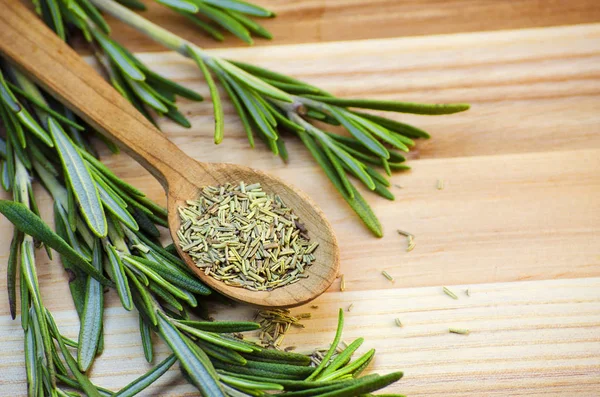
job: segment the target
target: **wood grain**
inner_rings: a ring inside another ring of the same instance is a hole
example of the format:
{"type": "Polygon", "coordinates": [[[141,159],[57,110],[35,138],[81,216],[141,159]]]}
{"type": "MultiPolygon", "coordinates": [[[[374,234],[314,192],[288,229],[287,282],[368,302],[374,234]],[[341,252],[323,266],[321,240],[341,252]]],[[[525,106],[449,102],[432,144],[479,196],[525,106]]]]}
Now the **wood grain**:
{"type": "MultiPolygon", "coordinates": [[[[345,340],[365,336],[365,347],[379,349],[372,371],[404,370],[406,375],[391,391],[409,395],[488,396],[596,396],[600,387],[600,110],[600,24],[430,36],[214,50],[223,56],[256,63],[305,79],[340,95],[441,102],[448,101],[472,102],[474,108],[463,114],[444,117],[398,116],[428,130],[434,138],[419,144],[410,172],[393,175],[395,202],[389,202],[370,194],[366,196],[383,222],[387,234],[382,240],[370,237],[296,140],[289,139],[290,163],[285,167],[262,146],[250,151],[231,107],[227,105],[225,142],[216,147],[212,144],[212,111],[209,103],[181,103],[182,110],[190,116],[194,128],[187,130],[164,121],[160,125],[170,139],[195,159],[250,165],[290,181],[310,195],[324,210],[339,237],[347,292],[340,293],[338,283],[320,297],[305,330],[288,336],[285,343],[302,349],[327,344],[332,336],[337,308],[354,304],[347,318],[345,340]],[[416,234],[416,249],[407,254],[405,239],[393,232],[398,227],[416,234]],[[469,336],[447,334],[450,326],[470,328],[469,336]],[[440,291],[447,284],[461,297],[456,302],[440,291]],[[392,284],[380,274],[385,269],[397,280],[392,284]],[[402,318],[404,329],[394,326],[394,317],[402,318]],[[438,178],[445,182],[444,190],[435,189],[438,178]],[[462,291],[470,286],[470,299],[462,291]]],[[[493,2],[455,0],[420,9],[421,14],[461,14],[453,7],[460,3],[471,21],[446,22],[451,32],[467,32],[475,11],[487,9],[486,26],[472,27],[481,30],[573,23],[598,20],[594,2],[531,1],[493,2]],[[502,14],[498,8],[515,14],[502,14]]],[[[106,352],[92,371],[99,383],[117,389],[149,368],[142,358],[135,314],[124,312],[112,291],[108,297],[106,352]]],[[[0,397],[25,394],[22,349],[22,332],[18,321],[9,321],[7,300],[0,299],[0,337],[3,342],[0,356],[0,397]]],[[[40,252],[38,266],[44,300],[68,335],[76,337],[77,329],[63,269],[40,252]]],[[[206,95],[207,89],[190,61],[171,53],[140,54],[152,68],[206,95]]],[[[122,177],[164,204],[164,192],[154,179],[125,155],[111,156],[103,150],[103,160],[122,177]]],[[[178,378],[176,367],[145,395],[178,396],[197,395],[178,378]]],[[[362,18],[349,1],[326,2],[294,1],[298,11],[339,4],[349,27],[362,18]]],[[[416,2],[387,2],[390,7],[412,7],[413,17],[388,28],[409,30],[420,10],[416,2]]],[[[252,309],[240,306],[234,309],[218,308],[218,318],[250,318],[252,309]]],[[[43,217],[51,220],[51,202],[41,187],[36,186],[43,217]]],[[[0,218],[0,241],[9,241],[12,227],[0,218]]],[[[397,20],[375,7],[363,13],[380,12],[383,23],[397,20]]],[[[0,244],[0,263],[6,262],[9,244],[0,244]]],[[[4,267],[0,272],[0,291],[5,289],[4,267]]],[[[292,2],[278,1],[279,5],[292,8],[292,2]]],[[[301,17],[311,23],[311,12],[301,17]]],[[[346,30],[346,39],[358,38],[346,30]]],[[[422,28],[439,28],[422,22],[422,28]]],[[[159,344],[161,358],[167,351],[159,344]]]]}
{"type": "MultiPolygon", "coordinates": [[[[600,20],[600,4],[594,0],[579,0],[575,1],[555,0],[547,1],[529,0],[496,1],[490,0],[410,0],[406,1],[390,0],[258,0],[254,2],[277,12],[278,18],[259,21],[275,36],[273,41],[257,39],[256,46],[386,38],[482,31],[581,24],[600,20]]],[[[206,48],[238,46],[246,45],[228,34],[224,43],[219,43],[206,36],[191,23],[174,12],[166,9],[153,1],[145,0],[148,8],[144,16],[183,37],[206,48]]],[[[124,25],[108,18],[114,37],[134,51],[163,51],[160,46],[124,25]]]]}
{"type": "MultiPolygon", "coordinates": [[[[376,347],[377,355],[371,369],[383,374],[401,368],[406,377],[386,391],[415,396],[445,395],[452,396],[494,396],[498,395],[559,396],[566,395],[593,396],[600,387],[600,278],[474,285],[458,285],[449,287],[459,295],[459,301],[445,296],[440,287],[338,292],[325,294],[315,302],[319,309],[304,307],[294,309],[297,313],[311,311],[312,318],[303,322],[307,328],[300,330],[295,329],[286,337],[286,344],[297,346],[297,351],[307,351],[316,346],[325,346],[333,337],[337,308],[353,304],[352,312],[346,312],[344,340],[349,341],[361,336],[367,340],[360,351],[376,347]],[[468,328],[471,333],[467,335],[449,334],[448,327],[468,328]],[[398,328],[393,320],[398,316],[405,326],[398,328]],[[468,297],[462,292],[468,287],[472,296],[468,297]]],[[[119,307],[107,310],[105,351],[93,367],[94,381],[117,390],[151,367],[144,361],[139,342],[137,318],[119,307]]],[[[4,336],[0,362],[4,387],[0,388],[0,396],[14,397],[16,390],[25,390],[22,350],[22,331],[18,321],[11,321],[5,316],[0,319],[0,334],[4,336]]],[[[167,375],[145,392],[145,396],[194,396],[198,393],[178,377],[178,369],[175,365],[167,375]]],[[[74,311],[53,310],[63,333],[71,337],[77,336],[77,319],[74,311]]],[[[251,318],[252,309],[239,307],[233,309],[219,308],[218,319],[251,318]]],[[[167,355],[165,345],[160,343],[156,355],[161,358],[167,355]]],[[[111,291],[107,298],[114,306],[119,298],[111,291]]]]}

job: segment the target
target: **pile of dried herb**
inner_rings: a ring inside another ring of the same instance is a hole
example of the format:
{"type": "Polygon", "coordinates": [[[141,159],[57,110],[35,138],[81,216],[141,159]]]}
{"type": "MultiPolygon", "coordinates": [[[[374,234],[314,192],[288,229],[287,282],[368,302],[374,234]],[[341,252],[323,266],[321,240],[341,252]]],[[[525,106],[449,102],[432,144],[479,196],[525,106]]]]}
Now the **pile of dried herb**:
{"type": "Polygon", "coordinates": [[[291,315],[290,309],[267,309],[265,310],[259,310],[254,319],[260,326],[259,338],[263,346],[270,347],[279,348],[283,342],[286,334],[292,326],[300,328],[304,328],[304,326],[301,322],[302,319],[311,318],[311,313],[302,313],[298,315],[291,315]]]}
{"type": "MultiPolygon", "coordinates": [[[[177,95],[200,101],[202,97],[152,71],[122,45],[110,38],[110,29],[100,12],[104,12],[132,27],[164,46],[194,60],[207,83],[214,110],[215,127],[214,142],[218,144],[224,139],[224,114],[219,84],[232,103],[247,135],[250,147],[254,147],[257,137],[276,155],[287,161],[288,157],[286,142],[290,135],[298,137],[343,198],[374,235],[380,237],[384,234],[379,220],[355,185],[357,181],[373,192],[388,200],[394,200],[388,178],[393,171],[407,170],[404,153],[410,151],[418,138],[429,138],[429,134],[421,129],[389,117],[366,112],[359,109],[428,115],[441,115],[462,112],[470,107],[466,104],[427,104],[391,101],[338,98],[320,88],[294,78],[258,66],[220,58],[149,21],[114,0],[31,0],[43,6],[38,9],[49,26],[65,38],[64,22],[70,26],[72,31],[80,31],[89,42],[105,71],[110,82],[148,118],[153,121],[153,114],[163,115],[186,127],[191,125],[178,110],[175,101],[177,95]],[[326,125],[341,127],[347,134],[340,134],[327,131],[326,125]]],[[[202,20],[197,18],[198,13],[249,43],[250,32],[266,37],[264,29],[246,16],[264,17],[273,16],[270,12],[239,0],[157,0],[193,20],[201,28],[218,37],[202,20]]],[[[138,0],[120,1],[129,6],[138,0]]]]}
{"type": "Polygon", "coordinates": [[[179,208],[181,226],[177,233],[182,248],[206,274],[229,285],[256,291],[267,291],[297,282],[300,278],[309,277],[303,272],[315,259],[313,254],[319,243],[311,243],[309,237],[295,215],[279,196],[266,194],[258,183],[247,185],[242,181],[239,185],[226,184],[221,186],[208,186],[203,188],[199,199],[187,201],[187,206],[179,208]]]}
{"type": "MultiPolygon", "coordinates": [[[[372,356],[369,352],[353,361],[332,361],[311,368],[309,356],[269,349],[234,337],[236,333],[260,329],[256,322],[217,322],[204,319],[212,292],[196,278],[171,248],[159,245],[157,225],[166,225],[166,211],[113,173],[98,158],[90,139],[98,136],[95,131],[9,64],[0,59],[0,180],[2,187],[12,195],[13,200],[0,200],[0,210],[15,226],[7,267],[7,286],[11,315],[15,319],[19,310],[24,337],[25,372],[29,396],[76,396],[76,390],[89,397],[108,396],[132,396],[142,392],[178,361],[183,375],[205,396],[216,397],[262,396],[266,391],[347,397],[369,393],[399,380],[403,373],[358,377],[372,356]],[[90,379],[92,364],[104,349],[104,288],[115,290],[124,308],[140,318],[140,353],[150,362],[155,362],[152,333],[158,333],[173,353],[116,393],[93,383],[90,379]],[[45,259],[38,261],[37,247],[43,247],[51,258],[53,250],[58,253],[69,279],[70,292],[80,320],[80,331],[76,341],[65,337],[44,303],[37,274],[37,264],[47,264],[45,259]],[[54,205],[54,231],[39,215],[32,181],[39,181],[49,192],[54,205]]],[[[348,358],[354,353],[349,346],[345,351],[348,358]]],[[[339,334],[343,325],[340,313],[339,334]]],[[[337,335],[334,346],[340,343],[337,335]]]]}

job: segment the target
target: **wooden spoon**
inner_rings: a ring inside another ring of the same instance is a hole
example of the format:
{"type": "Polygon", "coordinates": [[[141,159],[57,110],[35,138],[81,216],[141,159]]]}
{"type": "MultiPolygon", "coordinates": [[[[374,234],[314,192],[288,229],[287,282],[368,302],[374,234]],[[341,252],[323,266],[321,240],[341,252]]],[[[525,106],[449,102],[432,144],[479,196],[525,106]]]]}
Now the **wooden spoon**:
{"type": "Polygon", "coordinates": [[[77,54],[17,0],[0,0],[0,52],[97,130],[116,142],[159,180],[167,193],[169,229],[178,251],[192,271],[210,287],[234,299],[261,306],[286,307],[303,304],[317,297],[329,287],[337,275],[339,266],[339,250],[334,232],[322,212],[308,196],[284,182],[260,171],[234,164],[202,163],[192,159],[175,146],[77,54]],[[315,253],[316,261],[306,269],[307,278],[302,278],[299,282],[267,292],[257,292],[229,286],[206,275],[196,267],[191,258],[180,250],[176,233],[180,226],[177,208],[185,204],[185,200],[199,197],[199,189],[205,186],[241,182],[250,183],[260,182],[266,192],[278,194],[294,211],[305,225],[312,240],[320,243],[315,253]]]}

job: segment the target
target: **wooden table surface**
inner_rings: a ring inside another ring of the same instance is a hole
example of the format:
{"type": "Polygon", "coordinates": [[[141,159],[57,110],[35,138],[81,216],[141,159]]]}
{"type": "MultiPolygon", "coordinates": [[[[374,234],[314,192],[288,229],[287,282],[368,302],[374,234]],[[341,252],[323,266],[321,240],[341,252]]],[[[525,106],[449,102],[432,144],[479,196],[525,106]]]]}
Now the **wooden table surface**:
{"type": "MultiPolygon", "coordinates": [[[[304,330],[292,332],[285,341],[301,350],[325,345],[332,339],[337,308],[354,306],[347,316],[344,340],[365,336],[364,349],[375,347],[378,351],[371,369],[382,373],[404,369],[406,377],[388,390],[413,396],[552,395],[598,396],[600,392],[600,22],[600,2],[593,0],[515,1],[262,0],[280,15],[266,23],[277,38],[246,49],[231,39],[217,46],[173,14],[153,5],[148,16],[170,28],[224,56],[258,64],[299,77],[342,96],[437,102],[461,101],[473,104],[469,112],[445,117],[399,116],[432,133],[432,140],[420,143],[410,163],[412,172],[394,174],[396,202],[366,195],[387,232],[381,240],[369,235],[298,142],[289,139],[290,164],[284,166],[262,146],[250,150],[231,106],[226,105],[226,138],[218,148],[213,145],[211,104],[180,102],[194,125],[189,131],[165,121],[160,127],[186,152],[201,161],[225,161],[249,165],[285,178],[310,194],[327,214],[339,237],[347,291],[339,292],[339,282],[315,302],[319,309],[299,308],[294,312],[312,311],[304,330]],[[397,227],[415,234],[416,248],[408,254],[405,239],[395,233],[397,227]],[[448,327],[469,328],[470,336],[448,334],[448,327]],[[460,297],[454,301],[441,291],[447,285],[460,297]],[[392,284],[380,274],[383,269],[396,278],[392,284]],[[438,178],[445,182],[444,190],[435,189],[438,178]],[[405,327],[396,327],[394,318],[400,318],[405,327]]],[[[105,351],[92,370],[96,383],[116,390],[151,367],[142,359],[136,316],[121,309],[116,293],[108,294],[105,351]]],[[[21,323],[10,320],[6,297],[0,300],[0,396],[26,395],[21,323]]],[[[114,33],[154,69],[204,94],[208,91],[194,65],[180,56],[164,50],[114,21],[114,33]]],[[[38,252],[38,271],[45,304],[53,311],[65,335],[77,337],[77,323],[62,266],[38,252]]],[[[130,158],[103,153],[103,160],[121,176],[164,204],[164,196],[157,182],[130,158]]],[[[191,396],[196,394],[173,370],[142,395],[147,396],[191,396]]],[[[0,263],[6,263],[12,227],[4,218],[0,219],[0,263]]],[[[242,306],[218,309],[217,318],[251,318],[253,309],[242,306]]],[[[36,186],[43,215],[50,220],[51,201],[40,186],[36,186]]],[[[5,290],[5,265],[0,269],[0,290],[5,290]]],[[[165,345],[159,344],[159,358],[166,354],[165,345]]]]}

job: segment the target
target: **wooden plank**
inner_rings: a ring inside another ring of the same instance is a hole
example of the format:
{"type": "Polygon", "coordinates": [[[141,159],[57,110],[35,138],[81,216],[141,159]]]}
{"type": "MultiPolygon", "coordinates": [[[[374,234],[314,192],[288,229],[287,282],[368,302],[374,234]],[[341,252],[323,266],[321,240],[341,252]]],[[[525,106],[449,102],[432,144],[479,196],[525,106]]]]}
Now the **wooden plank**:
{"type": "MultiPolygon", "coordinates": [[[[390,117],[411,123],[430,132],[434,139],[419,144],[416,155],[422,158],[434,158],[581,149],[600,146],[600,114],[597,110],[600,97],[600,24],[484,33],[286,46],[264,48],[219,50],[214,52],[224,57],[253,63],[300,78],[343,97],[362,97],[424,102],[467,102],[473,105],[469,112],[448,116],[389,115],[390,117]]],[[[168,124],[161,125],[175,142],[189,148],[191,152],[229,161],[229,152],[234,162],[238,153],[232,150],[247,147],[245,135],[231,106],[226,107],[226,136],[224,144],[208,153],[206,149],[212,138],[212,109],[210,102],[202,103],[181,103],[181,108],[190,118],[194,127],[188,130],[168,124]]],[[[142,59],[158,72],[175,79],[204,94],[208,92],[196,67],[186,59],[174,53],[142,54],[142,59]]]]}
{"type": "MultiPolygon", "coordinates": [[[[451,287],[459,296],[459,300],[453,300],[436,287],[327,293],[316,301],[319,309],[299,308],[294,312],[312,312],[312,319],[304,320],[305,330],[292,329],[285,344],[297,346],[298,351],[308,351],[316,346],[326,346],[332,338],[338,309],[353,303],[352,312],[346,312],[344,340],[350,341],[362,335],[366,340],[360,351],[377,348],[377,356],[369,371],[383,373],[403,369],[405,378],[386,391],[416,396],[434,395],[463,396],[499,395],[558,396],[563,395],[592,396],[600,387],[600,278],[474,285],[459,285],[451,287]],[[449,334],[448,327],[461,327],[471,330],[469,335],[449,334]],[[405,326],[398,328],[393,321],[398,316],[405,326]],[[467,297],[462,290],[470,288],[471,296],[467,297]]],[[[150,368],[141,355],[136,315],[115,307],[107,312],[105,351],[93,367],[94,381],[116,390],[150,368]]],[[[22,350],[22,331],[19,323],[4,316],[0,320],[0,333],[3,337],[3,348],[0,354],[0,369],[3,374],[3,386],[0,390],[0,396],[22,395],[25,390],[22,350]]],[[[179,396],[196,395],[190,386],[182,383],[175,365],[170,373],[146,391],[144,395],[179,396]]],[[[63,333],[73,338],[78,334],[75,312],[54,310],[55,315],[63,333]]],[[[219,319],[251,318],[253,310],[246,308],[226,309],[219,309],[219,319]]],[[[165,344],[157,342],[158,357],[166,356],[165,344]]],[[[119,300],[112,291],[108,296],[112,301],[119,300]]]]}
{"type": "MultiPolygon", "coordinates": [[[[453,33],[554,26],[598,22],[600,18],[600,4],[594,0],[559,1],[515,0],[509,2],[476,0],[450,0],[441,2],[436,0],[411,0],[407,1],[387,0],[255,0],[256,3],[276,11],[278,18],[260,21],[275,36],[273,41],[256,39],[256,45],[264,46],[281,44],[327,42],[331,41],[371,39],[453,33]]],[[[219,43],[207,37],[186,19],[152,1],[145,1],[149,9],[142,15],[185,38],[208,48],[218,47],[245,46],[242,42],[228,35],[224,43],[219,43]]],[[[161,51],[162,47],[117,21],[108,18],[114,37],[134,51],[161,51]]]]}

